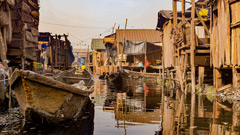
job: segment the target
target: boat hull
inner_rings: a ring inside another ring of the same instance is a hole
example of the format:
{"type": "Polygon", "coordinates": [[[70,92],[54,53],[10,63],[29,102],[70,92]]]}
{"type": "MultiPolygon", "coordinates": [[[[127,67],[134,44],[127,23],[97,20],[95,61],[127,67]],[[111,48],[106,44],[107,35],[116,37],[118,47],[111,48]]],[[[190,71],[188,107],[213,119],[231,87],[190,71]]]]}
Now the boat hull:
{"type": "Polygon", "coordinates": [[[93,91],[93,86],[91,74],[88,81],[90,85],[85,86],[88,89],[81,89],[71,85],[52,79],[47,78],[49,77],[44,76],[28,71],[19,71],[19,77],[15,81],[12,87],[15,91],[16,98],[19,104],[21,111],[25,117],[26,121],[34,121],[32,122],[38,121],[32,116],[37,115],[47,119],[51,123],[59,123],[65,121],[72,120],[70,119],[75,119],[81,116],[81,112],[84,107],[89,100],[89,96],[93,91]]]}
{"type": "Polygon", "coordinates": [[[16,98],[18,101],[20,108],[21,111],[25,117],[26,121],[36,121],[32,119],[33,113],[35,113],[47,119],[51,122],[55,123],[59,123],[59,122],[77,118],[81,116],[81,111],[84,107],[86,103],[89,99],[90,98],[86,96],[82,96],[70,93],[57,88],[51,87],[27,80],[23,80],[25,81],[19,81],[19,83],[14,87],[16,96],[16,98]]]}

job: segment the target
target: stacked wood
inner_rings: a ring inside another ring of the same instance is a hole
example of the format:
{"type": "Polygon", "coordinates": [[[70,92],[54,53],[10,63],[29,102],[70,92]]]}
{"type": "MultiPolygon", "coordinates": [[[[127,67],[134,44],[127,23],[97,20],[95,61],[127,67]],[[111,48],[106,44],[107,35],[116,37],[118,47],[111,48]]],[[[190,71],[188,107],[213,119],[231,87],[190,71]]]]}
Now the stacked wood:
{"type": "Polygon", "coordinates": [[[33,61],[37,61],[37,54],[36,49],[38,44],[38,40],[39,32],[38,34],[39,16],[39,7],[38,0],[15,0],[15,5],[12,9],[11,11],[12,19],[12,25],[13,29],[12,34],[12,42],[8,44],[8,49],[7,54],[9,59],[11,63],[11,65],[16,66],[22,65],[22,68],[25,68],[25,63],[29,66],[31,65],[33,61]]]}
{"type": "Polygon", "coordinates": [[[7,44],[11,42],[12,38],[12,28],[11,15],[11,11],[10,7],[14,6],[14,1],[12,0],[1,0],[0,3],[0,62],[2,62],[5,67],[8,67],[8,64],[6,54],[7,48],[7,44]]]}

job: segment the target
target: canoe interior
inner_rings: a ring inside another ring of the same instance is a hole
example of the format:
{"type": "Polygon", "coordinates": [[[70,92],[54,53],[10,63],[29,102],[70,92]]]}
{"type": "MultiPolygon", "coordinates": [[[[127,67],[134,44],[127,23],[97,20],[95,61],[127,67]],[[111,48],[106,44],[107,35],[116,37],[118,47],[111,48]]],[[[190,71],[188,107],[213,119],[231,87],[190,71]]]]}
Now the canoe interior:
{"type": "Polygon", "coordinates": [[[85,70],[83,70],[85,71],[77,74],[75,74],[75,70],[71,70],[69,71],[65,71],[54,76],[52,77],[56,80],[70,85],[77,83],[78,83],[82,80],[84,81],[87,86],[91,86],[93,82],[92,74],[89,71],[85,70]]]}
{"type": "Polygon", "coordinates": [[[87,101],[88,97],[74,94],[51,87],[34,82],[28,80],[24,80],[24,83],[22,80],[17,82],[19,83],[14,87],[15,89],[16,97],[20,106],[20,108],[24,116],[28,116],[26,118],[27,120],[31,120],[31,116],[25,114],[27,110],[30,110],[35,112],[42,116],[55,122],[64,121],[64,120],[73,118],[82,109],[87,101]],[[26,90],[24,92],[24,86],[26,90]]]}
{"type": "Polygon", "coordinates": [[[156,78],[160,77],[160,74],[158,73],[145,73],[134,71],[127,70],[123,70],[122,69],[121,74],[127,77],[131,77],[140,78],[138,77],[143,78],[141,77],[148,78],[156,78]]]}
{"type": "MultiPolygon", "coordinates": [[[[36,81],[30,80],[26,77],[19,76],[15,82],[12,86],[15,91],[16,98],[20,106],[20,109],[26,119],[31,121],[32,117],[31,114],[38,114],[38,115],[46,118],[52,122],[56,123],[79,117],[80,117],[81,111],[84,107],[86,103],[89,99],[89,95],[92,91],[88,92],[89,94],[73,94],[70,89],[69,91],[63,89],[62,87],[54,87],[50,85],[57,85],[53,82],[48,85],[48,83],[40,83],[43,81],[34,80],[36,81]]],[[[65,71],[59,75],[51,77],[58,84],[60,81],[70,85],[74,83],[74,82],[78,83],[80,80],[84,80],[85,84],[89,87],[93,85],[93,80],[91,75],[87,71],[79,75],[75,75],[74,72],[65,71]]],[[[27,74],[33,77],[36,74],[27,74]]],[[[46,82],[50,80],[45,77],[46,82]]],[[[77,89],[73,87],[69,87],[69,88],[77,89]]],[[[39,76],[41,79],[38,80],[44,79],[39,76]]]]}

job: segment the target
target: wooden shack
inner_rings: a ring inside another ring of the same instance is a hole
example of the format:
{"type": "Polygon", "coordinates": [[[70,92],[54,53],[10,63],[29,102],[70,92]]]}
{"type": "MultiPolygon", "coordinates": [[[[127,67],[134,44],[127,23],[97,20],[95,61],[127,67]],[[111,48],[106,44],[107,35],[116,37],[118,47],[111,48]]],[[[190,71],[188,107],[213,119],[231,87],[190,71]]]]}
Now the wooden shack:
{"type": "Polygon", "coordinates": [[[91,53],[91,58],[92,63],[90,63],[92,66],[93,72],[97,74],[102,74],[102,69],[101,67],[105,65],[106,57],[106,48],[104,44],[104,39],[96,38],[94,40],[93,38],[91,44],[91,48],[93,51],[91,53]]]}
{"type": "Polygon", "coordinates": [[[239,89],[240,87],[239,83],[240,77],[239,79],[240,74],[239,70],[240,64],[240,12],[240,1],[238,0],[210,0],[211,16],[211,24],[210,28],[211,32],[211,61],[213,65],[214,69],[215,76],[214,77],[214,83],[217,89],[224,85],[233,83],[233,88],[235,89],[239,89]]]}
{"type": "Polygon", "coordinates": [[[146,51],[147,53],[147,60],[149,61],[150,65],[154,65],[156,60],[161,60],[161,55],[162,49],[161,45],[162,41],[161,35],[163,34],[161,32],[153,29],[128,29],[126,30],[122,29],[118,29],[120,30],[116,30],[116,37],[115,46],[117,47],[118,61],[121,62],[123,60],[122,62],[125,63],[127,62],[128,64],[126,65],[131,66],[137,66],[137,62],[143,62],[144,64],[145,59],[144,55],[128,55],[127,58],[128,59],[121,59],[122,55],[123,57],[124,51],[123,53],[124,44],[124,40],[127,40],[136,42],[141,41],[145,41],[147,45],[146,51]]]}
{"type": "Polygon", "coordinates": [[[38,45],[38,38],[39,34],[38,30],[39,20],[39,4],[38,0],[15,0],[15,4],[16,5],[11,8],[12,22],[12,40],[8,45],[8,49],[7,54],[8,58],[10,61],[9,65],[12,66],[21,66],[22,69],[27,68],[31,68],[32,66],[33,61],[37,61],[37,54],[36,49],[38,45]]]}
{"type": "Polygon", "coordinates": [[[54,69],[58,69],[65,70],[71,68],[72,64],[74,60],[74,56],[72,51],[73,49],[70,42],[67,37],[69,36],[65,35],[52,35],[49,33],[40,33],[39,40],[39,55],[38,62],[44,63],[46,64],[45,68],[50,67],[51,67],[54,69]],[[43,60],[44,59],[46,60],[42,61],[41,60],[41,56],[43,60]],[[45,46],[44,48],[41,46],[45,46]]]}
{"type": "MultiPolygon", "coordinates": [[[[209,19],[204,20],[200,14],[200,10],[207,8],[207,3],[201,2],[202,9],[198,9],[194,8],[201,3],[192,2],[192,7],[185,11],[185,0],[182,0],[182,11],[177,12],[177,1],[173,0],[173,10],[169,11],[163,10],[159,12],[158,17],[158,22],[157,29],[163,32],[163,64],[167,71],[167,78],[171,80],[176,78],[180,84],[183,91],[187,82],[191,79],[192,86],[192,90],[195,91],[195,87],[196,75],[199,79],[198,80],[199,85],[202,85],[205,76],[204,75],[208,74],[208,77],[211,78],[212,71],[210,68],[210,38],[209,29],[210,23],[209,19]],[[195,75],[196,71],[200,74],[195,75]]],[[[208,80],[210,84],[212,82],[208,80]]]]}

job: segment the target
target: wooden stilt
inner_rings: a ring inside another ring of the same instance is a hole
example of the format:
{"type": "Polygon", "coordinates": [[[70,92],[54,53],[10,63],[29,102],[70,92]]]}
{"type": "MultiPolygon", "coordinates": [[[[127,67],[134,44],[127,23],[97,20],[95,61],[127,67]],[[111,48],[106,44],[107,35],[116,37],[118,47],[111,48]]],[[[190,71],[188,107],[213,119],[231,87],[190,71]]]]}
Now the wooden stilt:
{"type": "Polygon", "coordinates": [[[181,66],[176,66],[176,70],[179,81],[180,81],[181,91],[184,92],[184,88],[183,83],[182,73],[180,67],[181,66]]]}
{"type": "Polygon", "coordinates": [[[236,67],[233,66],[232,70],[233,76],[233,90],[235,91],[239,89],[240,85],[240,72],[239,74],[236,68],[236,67]]]}
{"type": "Polygon", "coordinates": [[[162,79],[163,85],[163,89],[164,91],[165,81],[165,64],[164,61],[165,63],[165,58],[164,45],[164,37],[163,39],[164,35],[162,35],[162,79]]]}
{"type": "Polygon", "coordinates": [[[205,67],[199,67],[199,71],[198,80],[198,84],[201,88],[202,87],[204,80],[205,67]]]}
{"type": "Polygon", "coordinates": [[[55,55],[54,53],[55,57],[55,67],[57,67],[58,61],[58,39],[57,41],[58,38],[56,34],[55,36],[55,40],[56,38],[55,43],[55,55]]]}
{"type": "Polygon", "coordinates": [[[192,89],[192,93],[195,93],[195,84],[196,86],[195,77],[195,45],[196,47],[195,43],[196,45],[195,34],[195,0],[191,0],[192,4],[191,19],[192,17],[191,24],[191,45],[190,49],[191,55],[191,79],[192,85],[191,83],[192,89]]]}
{"type": "Polygon", "coordinates": [[[222,85],[222,76],[220,70],[221,69],[214,68],[215,78],[215,82],[216,90],[217,92],[218,88],[220,88],[222,85]]]}
{"type": "Polygon", "coordinates": [[[185,89],[185,94],[187,94],[187,64],[188,58],[188,54],[185,54],[184,63],[183,75],[184,83],[185,87],[184,85],[185,89]]]}

